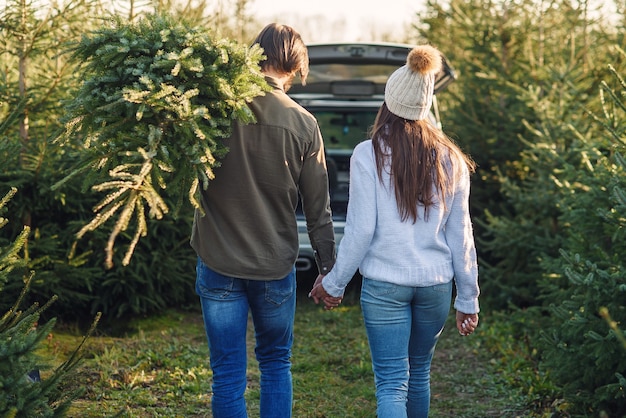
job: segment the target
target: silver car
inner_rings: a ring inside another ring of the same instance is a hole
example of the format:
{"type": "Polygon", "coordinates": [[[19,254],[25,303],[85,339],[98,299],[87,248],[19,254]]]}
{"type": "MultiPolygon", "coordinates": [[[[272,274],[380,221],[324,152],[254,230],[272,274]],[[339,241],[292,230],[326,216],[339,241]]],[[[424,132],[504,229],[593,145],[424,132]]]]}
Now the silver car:
{"type": "MultiPolygon", "coordinates": [[[[291,97],[316,116],[324,139],[329,177],[329,186],[336,243],[340,245],[346,218],[349,183],[349,163],[353,148],[360,142],[367,139],[367,134],[383,101],[385,83],[392,72],[406,63],[407,55],[414,45],[387,43],[342,43],[338,44],[312,44],[307,46],[310,60],[310,72],[305,86],[300,85],[297,77],[288,93],[291,97]]],[[[296,265],[299,277],[315,277],[317,273],[313,252],[308,235],[304,216],[299,209],[297,213],[299,236],[299,254],[296,265]]],[[[435,85],[435,95],[456,78],[454,72],[444,57],[443,70],[437,77],[435,85]]],[[[435,96],[431,118],[432,122],[441,127],[437,103],[435,96]]]]}

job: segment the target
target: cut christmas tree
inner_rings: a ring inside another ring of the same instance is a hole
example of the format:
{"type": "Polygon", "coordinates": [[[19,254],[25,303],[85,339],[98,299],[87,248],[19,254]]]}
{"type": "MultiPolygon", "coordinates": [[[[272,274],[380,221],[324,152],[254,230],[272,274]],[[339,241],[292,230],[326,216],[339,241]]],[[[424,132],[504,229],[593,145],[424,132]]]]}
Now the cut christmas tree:
{"type": "Polygon", "coordinates": [[[199,207],[195,197],[199,187],[206,187],[214,176],[213,169],[228,151],[220,141],[229,135],[233,121],[252,124],[254,117],[247,104],[255,97],[264,94],[268,87],[260,70],[259,62],[263,57],[262,49],[215,36],[208,30],[191,27],[166,15],[146,15],[135,24],[117,20],[109,27],[104,27],[84,37],[73,50],[74,57],[84,63],[83,70],[84,83],[73,101],[68,105],[65,132],[58,139],[78,150],[75,167],[57,187],[69,178],[79,175],[84,177],[84,187],[105,195],[94,209],[95,217],[77,233],[79,239],[87,233],[106,224],[111,226],[106,252],[106,267],[112,267],[114,246],[117,237],[130,228],[132,237],[123,261],[128,264],[138,240],[147,234],[147,216],[158,219],[177,210],[187,200],[195,207],[199,207]]]}

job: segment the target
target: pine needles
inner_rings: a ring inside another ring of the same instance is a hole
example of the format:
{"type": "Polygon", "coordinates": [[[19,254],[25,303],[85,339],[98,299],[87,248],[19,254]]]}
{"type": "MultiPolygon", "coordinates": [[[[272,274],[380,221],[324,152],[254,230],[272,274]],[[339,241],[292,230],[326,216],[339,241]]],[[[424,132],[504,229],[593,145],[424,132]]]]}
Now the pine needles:
{"type": "Polygon", "coordinates": [[[186,201],[198,208],[195,196],[199,187],[207,187],[221,158],[228,152],[220,140],[229,135],[233,120],[249,123],[254,122],[254,116],[247,105],[254,97],[265,93],[267,86],[258,65],[263,53],[258,46],[248,47],[227,39],[217,39],[208,31],[191,27],[166,15],[149,15],[136,23],[125,23],[120,20],[85,37],[73,50],[74,58],[84,63],[84,82],[77,96],[69,104],[64,133],[58,140],[81,150],[75,167],[55,188],[62,187],[64,182],[76,176],[84,176],[83,188],[106,194],[94,209],[95,217],[78,232],[78,240],[90,231],[112,224],[106,251],[106,267],[112,267],[115,242],[119,235],[128,230],[134,230],[122,264],[127,265],[140,238],[147,234],[147,217],[159,219],[177,210],[186,201]]]}

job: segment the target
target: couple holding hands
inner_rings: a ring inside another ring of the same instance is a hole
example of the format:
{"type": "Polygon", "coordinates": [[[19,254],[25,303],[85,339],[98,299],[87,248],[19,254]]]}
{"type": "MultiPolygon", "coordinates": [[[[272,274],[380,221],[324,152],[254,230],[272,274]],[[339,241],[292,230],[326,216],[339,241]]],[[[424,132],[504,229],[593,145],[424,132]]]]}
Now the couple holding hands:
{"type": "Polygon", "coordinates": [[[453,295],[457,330],[463,337],[472,334],[478,324],[478,269],[469,209],[470,176],[474,169],[473,161],[428,118],[432,106],[435,77],[443,63],[438,49],[428,45],[416,46],[408,55],[406,64],[395,71],[387,81],[384,99],[367,139],[356,146],[351,157],[348,212],[341,245],[335,250],[323,141],[316,118],[285,94],[297,74],[305,84],[308,73],[308,49],[297,32],[287,25],[268,24],[253,41],[264,49],[266,59],[259,64],[272,90],[249,103],[257,122],[249,125],[234,123],[231,136],[223,140],[229,151],[215,170],[216,177],[201,194],[202,211],[196,211],[190,244],[197,252],[196,290],[200,298],[213,373],[212,417],[247,417],[245,398],[247,362],[246,337],[249,312],[254,325],[256,343],[255,352],[261,374],[260,417],[291,418],[293,394],[290,362],[296,301],[296,281],[294,263],[299,249],[294,209],[300,196],[320,274],[308,296],[330,310],[340,305],[345,288],[358,269],[363,277],[360,302],[372,358],[379,418],[427,417],[430,405],[430,367],[435,347],[449,313],[453,295]]]}

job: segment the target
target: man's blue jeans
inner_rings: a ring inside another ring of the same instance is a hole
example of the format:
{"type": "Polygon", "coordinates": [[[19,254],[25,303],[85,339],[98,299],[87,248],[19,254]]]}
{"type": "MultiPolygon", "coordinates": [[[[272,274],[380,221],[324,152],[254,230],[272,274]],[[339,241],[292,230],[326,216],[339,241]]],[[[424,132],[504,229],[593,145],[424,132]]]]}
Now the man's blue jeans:
{"type": "Polygon", "coordinates": [[[382,418],[427,418],[430,406],[430,367],[436,344],[449,314],[452,294],[452,282],[429,287],[409,287],[363,278],[361,298],[361,305],[371,353],[375,379],[377,403],[377,417],[382,418]]]}
{"type": "Polygon", "coordinates": [[[291,353],[296,299],[296,284],[295,269],[286,277],[280,280],[267,281],[249,280],[224,276],[209,269],[202,261],[198,260],[197,268],[196,291],[200,297],[213,374],[213,387],[212,410],[214,418],[247,418],[245,395],[247,380],[246,335],[249,311],[253,319],[256,341],[255,351],[261,374],[260,388],[261,392],[260,413],[261,418],[280,418],[291,417],[292,399],[291,353]]]}

